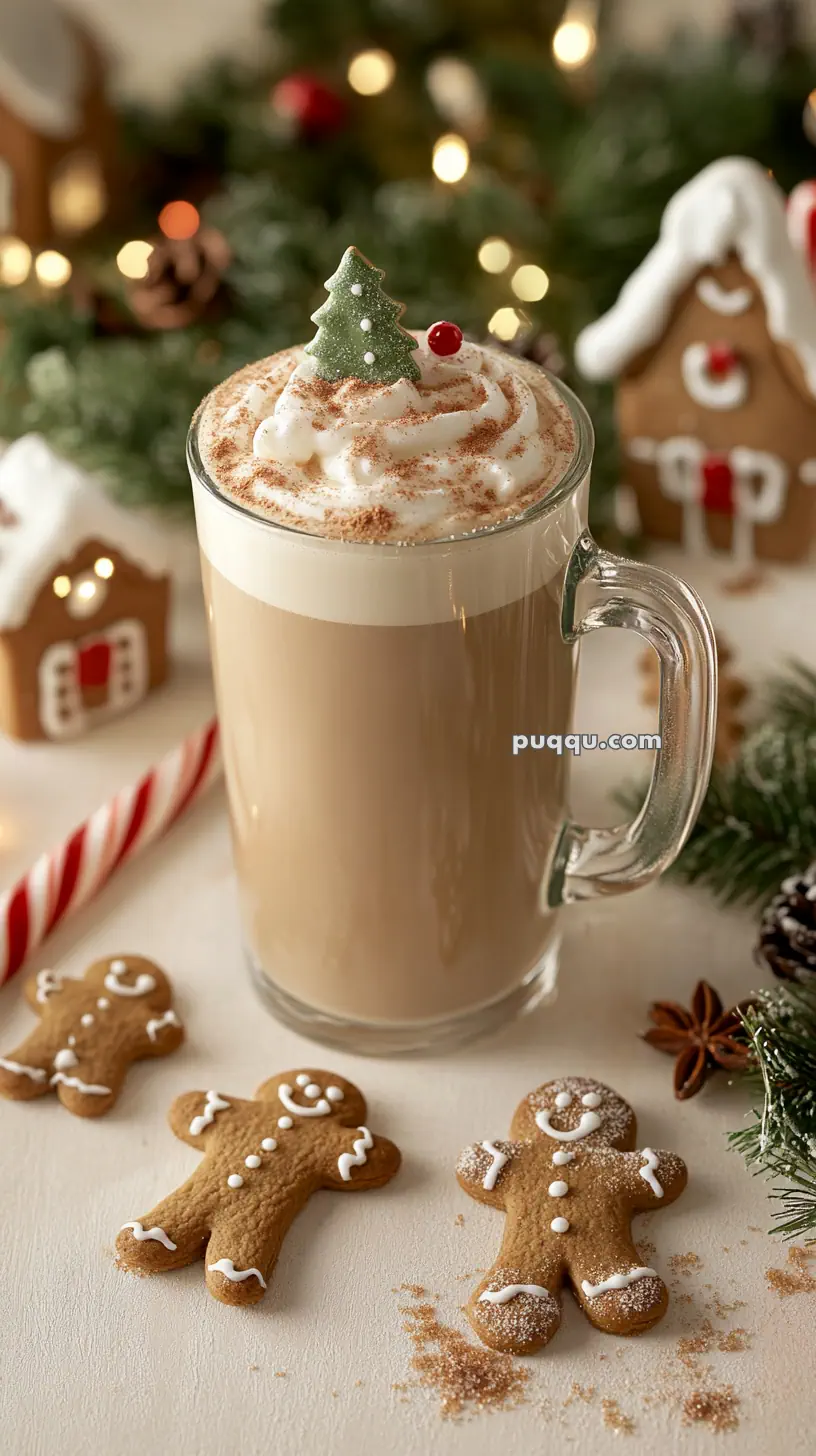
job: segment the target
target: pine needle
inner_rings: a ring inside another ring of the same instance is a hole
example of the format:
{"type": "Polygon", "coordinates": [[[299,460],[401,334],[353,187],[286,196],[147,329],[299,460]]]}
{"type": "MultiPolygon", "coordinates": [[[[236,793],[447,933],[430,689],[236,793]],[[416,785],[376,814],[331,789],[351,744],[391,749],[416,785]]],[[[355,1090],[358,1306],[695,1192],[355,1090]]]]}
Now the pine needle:
{"type": "Polygon", "coordinates": [[[776,1205],[773,1230],[787,1240],[804,1237],[807,1243],[816,1242],[816,985],[783,984],[757,992],[752,1007],[744,1012],[743,1021],[754,1051],[755,1064],[749,1075],[762,1094],[762,1111],[754,1109],[750,1125],[729,1135],[730,1144],[743,1156],[750,1171],[778,1182],[769,1195],[776,1205]]]}

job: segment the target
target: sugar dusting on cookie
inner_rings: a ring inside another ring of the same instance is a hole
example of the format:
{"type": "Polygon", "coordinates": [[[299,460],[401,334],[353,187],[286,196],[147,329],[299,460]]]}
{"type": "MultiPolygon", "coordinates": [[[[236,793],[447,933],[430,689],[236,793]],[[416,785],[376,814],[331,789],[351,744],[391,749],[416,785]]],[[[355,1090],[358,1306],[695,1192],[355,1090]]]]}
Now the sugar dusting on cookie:
{"type": "Polygon", "coordinates": [[[409,1336],[415,1351],[410,1365],[417,1377],[416,1384],[434,1391],[440,1398],[440,1416],[454,1419],[469,1410],[486,1411],[507,1408],[525,1401],[529,1373],[513,1357],[470,1342],[457,1330],[440,1322],[434,1305],[428,1302],[399,1307],[405,1318],[403,1327],[409,1336]]]}

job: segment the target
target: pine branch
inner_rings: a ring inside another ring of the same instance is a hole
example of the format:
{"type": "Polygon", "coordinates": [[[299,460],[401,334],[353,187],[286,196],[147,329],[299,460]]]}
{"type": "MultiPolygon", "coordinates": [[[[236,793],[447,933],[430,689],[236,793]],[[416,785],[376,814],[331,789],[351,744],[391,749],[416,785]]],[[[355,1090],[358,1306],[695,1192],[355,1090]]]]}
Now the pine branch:
{"type": "Polygon", "coordinates": [[[816,731],[816,671],[802,663],[791,658],[788,665],[788,676],[774,678],[769,682],[766,692],[768,712],[780,729],[792,733],[808,734],[816,731]]]}
{"type": "Polygon", "coordinates": [[[728,1135],[731,1145],[743,1156],[750,1171],[778,1182],[769,1195],[777,1206],[773,1230],[786,1239],[805,1237],[808,1242],[816,1242],[816,986],[786,984],[758,991],[751,1007],[743,1013],[743,1021],[753,1048],[755,1063],[749,1078],[762,1092],[762,1111],[753,1110],[751,1125],[728,1135]]]}

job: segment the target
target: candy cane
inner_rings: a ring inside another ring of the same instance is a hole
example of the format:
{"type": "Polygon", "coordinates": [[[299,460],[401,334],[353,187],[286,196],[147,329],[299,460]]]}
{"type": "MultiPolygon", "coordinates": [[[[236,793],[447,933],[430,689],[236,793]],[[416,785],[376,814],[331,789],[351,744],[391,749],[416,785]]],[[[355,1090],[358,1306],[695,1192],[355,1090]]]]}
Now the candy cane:
{"type": "Polygon", "coordinates": [[[0,985],[12,976],[64,918],[90,901],[124,863],[165,834],[221,773],[217,721],[192,734],[157,763],[136,783],[122,790],[86,820],[58,846],[40,856],[33,866],[0,900],[0,985]]]}

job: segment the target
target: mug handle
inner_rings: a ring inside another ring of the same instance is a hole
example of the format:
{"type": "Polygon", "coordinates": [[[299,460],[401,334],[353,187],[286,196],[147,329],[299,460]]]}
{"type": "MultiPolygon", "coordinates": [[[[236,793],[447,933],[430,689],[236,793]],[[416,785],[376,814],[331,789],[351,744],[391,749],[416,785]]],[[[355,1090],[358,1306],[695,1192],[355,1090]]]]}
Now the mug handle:
{"type": "Polygon", "coordinates": [[[581,636],[602,626],[635,630],[656,650],[660,664],[660,750],[656,753],[651,783],[643,806],[632,822],[610,829],[591,828],[567,821],[560,834],[547,887],[547,908],[636,889],[654,879],[676,859],[695,820],[707,788],[713,758],[717,689],[717,660],[713,631],[706,609],[697,594],[679,578],[655,566],[620,557],[601,549],[587,532],[577,541],[566,570],[562,610],[562,636],[567,643],[576,643],[581,636]]]}

